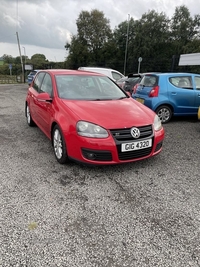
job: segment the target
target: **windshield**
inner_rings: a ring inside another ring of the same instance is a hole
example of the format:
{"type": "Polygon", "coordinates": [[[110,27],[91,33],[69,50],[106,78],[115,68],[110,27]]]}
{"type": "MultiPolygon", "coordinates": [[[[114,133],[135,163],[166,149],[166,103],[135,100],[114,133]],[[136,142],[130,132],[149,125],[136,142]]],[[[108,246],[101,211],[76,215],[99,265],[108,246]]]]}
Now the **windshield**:
{"type": "Polygon", "coordinates": [[[95,101],[104,100],[109,100],[120,99],[128,97],[123,90],[120,89],[112,80],[105,76],[81,75],[56,75],[56,80],[58,93],[59,97],[64,99],[83,100],[97,100],[95,101]]]}

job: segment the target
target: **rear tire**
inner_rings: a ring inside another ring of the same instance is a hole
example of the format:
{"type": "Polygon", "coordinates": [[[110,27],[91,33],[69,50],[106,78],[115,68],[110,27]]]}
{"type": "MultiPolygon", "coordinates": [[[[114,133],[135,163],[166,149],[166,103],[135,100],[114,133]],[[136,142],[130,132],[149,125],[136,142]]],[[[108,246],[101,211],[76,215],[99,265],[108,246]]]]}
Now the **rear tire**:
{"type": "Polygon", "coordinates": [[[63,164],[69,162],[69,159],[67,154],[67,150],[64,138],[61,130],[58,125],[56,125],[53,130],[52,137],[52,142],[55,156],[57,160],[60,164],[63,164]]]}
{"type": "Polygon", "coordinates": [[[163,105],[161,106],[156,109],[156,113],[160,119],[163,124],[166,123],[167,123],[171,120],[172,116],[173,115],[172,110],[169,106],[165,105],[163,105]]]}

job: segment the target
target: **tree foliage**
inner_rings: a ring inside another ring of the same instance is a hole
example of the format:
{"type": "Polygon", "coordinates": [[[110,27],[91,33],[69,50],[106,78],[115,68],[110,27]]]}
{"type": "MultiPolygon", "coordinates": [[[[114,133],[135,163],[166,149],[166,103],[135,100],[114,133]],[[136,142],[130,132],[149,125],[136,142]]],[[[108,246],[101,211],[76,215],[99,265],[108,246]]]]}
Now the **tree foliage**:
{"type": "Polygon", "coordinates": [[[108,40],[111,36],[111,30],[109,24],[109,20],[105,18],[103,12],[101,12],[95,9],[90,12],[86,11],[82,11],[79,16],[79,17],[76,22],[77,26],[79,41],[83,44],[87,46],[88,52],[93,53],[97,53],[99,49],[102,49],[104,45],[108,40]]]}
{"type": "Polygon", "coordinates": [[[199,37],[200,16],[198,15],[195,16],[193,20],[188,9],[186,6],[179,6],[181,7],[176,7],[175,12],[172,18],[170,28],[171,26],[171,37],[175,47],[176,51],[176,53],[180,54],[181,53],[189,53],[189,48],[195,39],[199,37]]]}
{"type": "Polygon", "coordinates": [[[10,64],[14,63],[14,58],[10,55],[4,54],[2,58],[3,58],[5,64],[6,63],[10,64]]]}
{"type": "MultiPolygon", "coordinates": [[[[36,69],[48,69],[55,68],[53,69],[63,68],[65,67],[65,63],[63,62],[56,62],[48,61],[45,56],[46,55],[40,54],[34,54],[30,59],[26,56],[22,55],[22,62],[21,61],[21,57],[19,56],[18,56],[14,58],[12,56],[4,54],[2,58],[3,58],[3,64],[4,65],[0,66],[0,74],[9,75],[10,73],[9,65],[12,64],[12,75],[21,75],[22,71],[22,65],[23,63],[23,67],[25,66],[25,62],[29,65],[33,65],[33,68],[36,69]]],[[[29,71],[24,70],[26,76],[28,75],[29,71]]]]}
{"type": "Polygon", "coordinates": [[[65,63],[66,67],[76,68],[82,65],[90,65],[111,67],[123,72],[125,57],[125,51],[127,48],[127,63],[126,72],[137,72],[138,62],[139,57],[143,58],[141,65],[142,72],[151,71],[169,71],[174,70],[175,64],[178,69],[176,62],[180,54],[200,52],[200,15],[191,16],[188,8],[184,5],[176,7],[173,17],[169,19],[164,12],[158,13],[153,9],[142,15],[140,19],[136,20],[132,18],[128,21],[124,21],[117,25],[112,32],[109,25],[109,20],[105,18],[103,13],[97,10],[94,10],[90,12],[86,11],[81,12],[77,20],[77,35],[72,36],[72,41],[65,46],[69,53],[65,63]]]}
{"type": "Polygon", "coordinates": [[[67,60],[68,66],[74,68],[78,67],[82,65],[86,65],[90,64],[91,65],[95,64],[97,60],[100,62],[104,62],[105,58],[104,55],[105,47],[112,37],[112,32],[109,24],[109,20],[104,17],[104,13],[95,9],[90,12],[86,11],[82,11],[79,16],[76,22],[77,26],[77,35],[72,36],[71,44],[67,43],[65,47],[69,52],[69,55],[67,60]]]}
{"type": "MultiPolygon", "coordinates": [[[[79,15],[76,21],[77,29],[77,34],[71,36],[71,42],[64,44],[68,54],[65,62],[49,62],[43,54],[35,54],[30,59],[26,57],[26,64],[32,64],[35,69],[56,68],[67,68],[76,69],[81,66],[95,66],[110,67],[118,70],[124,73],[124,66],[126,69],[126,74],[133,72],[137,72],[138,68],[138,58],[142,57],[140,72],[157,71],[178,71],[182,68],[177,66],[180,54],[191,53],[200,53],[200,15],[198,14],[192,17],[187,7],[183,5],[175,8],[173,16],[169,19],[164,12],[159,13],[154,10],[151,10],[143,14],[140,19],[134,20],[133,18],[123,21],[111,31],[109,19],[105,17],[104,13],[96,9],[90,11],[82,11],[79,15]],[[126,65],[125,62],[125,57],[126,55],[126,65]],[[128,53],[125,55],[125,51],[128,53]]],[[[4,65],[0,67],[0,73],[9,73],[9,63],[13,66],[12,73],[18,75],[21,71],[21,57],[14,58],[9,55],[3,55],[4,65]]],[[[200,72],[200,67],[196,66],[188,68],[190,71],[194,70],[200,72]]],[[[24,55],[22,56],[23,64],[25,61],[24,55]]]]}

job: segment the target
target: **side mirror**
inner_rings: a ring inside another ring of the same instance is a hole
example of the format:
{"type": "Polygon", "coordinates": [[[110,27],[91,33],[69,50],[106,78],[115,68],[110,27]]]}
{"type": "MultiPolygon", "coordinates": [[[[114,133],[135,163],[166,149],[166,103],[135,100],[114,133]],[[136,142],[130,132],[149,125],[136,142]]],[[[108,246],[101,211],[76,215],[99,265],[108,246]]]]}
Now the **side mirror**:
{"type": "Polygon", "coordinates": [[[44,93],[37,94],[39,95],[36,97],[39,102],[52,102],[52,99],[48,93],[44,92],[44,93]]]}

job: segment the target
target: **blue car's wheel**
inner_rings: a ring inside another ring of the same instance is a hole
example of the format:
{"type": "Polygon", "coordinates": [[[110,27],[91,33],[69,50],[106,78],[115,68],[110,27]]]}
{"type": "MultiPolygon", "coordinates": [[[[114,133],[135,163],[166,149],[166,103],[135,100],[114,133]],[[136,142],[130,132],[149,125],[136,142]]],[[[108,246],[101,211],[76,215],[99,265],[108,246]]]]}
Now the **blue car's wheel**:
{"type": "Polygon", "coordinates": [[[156,113],[160,119],[162,123],[166,123],[170,121],[172,116],[172,110],[169,106],[163,105],[161,106],[156,109],[156,113]]]}

